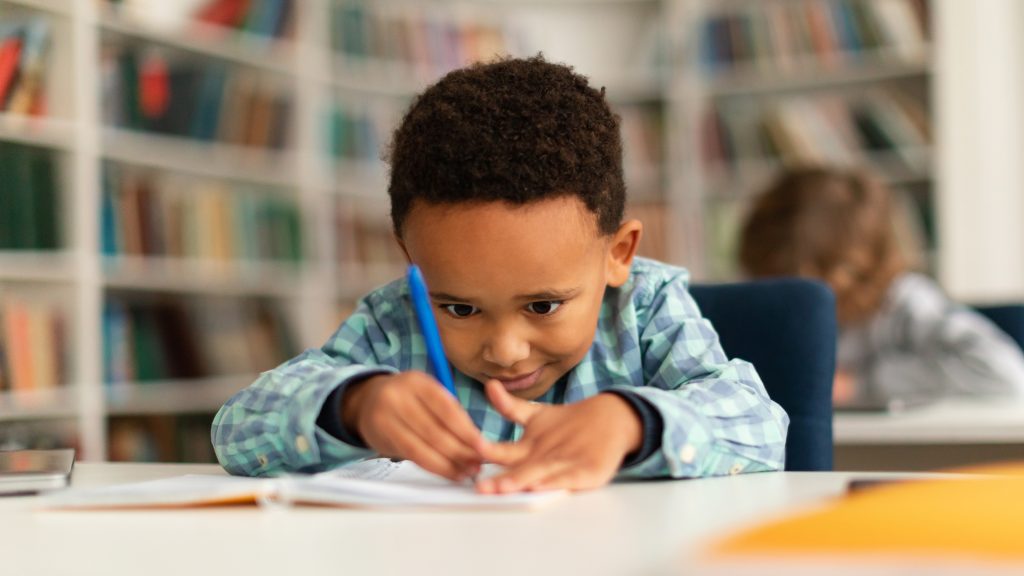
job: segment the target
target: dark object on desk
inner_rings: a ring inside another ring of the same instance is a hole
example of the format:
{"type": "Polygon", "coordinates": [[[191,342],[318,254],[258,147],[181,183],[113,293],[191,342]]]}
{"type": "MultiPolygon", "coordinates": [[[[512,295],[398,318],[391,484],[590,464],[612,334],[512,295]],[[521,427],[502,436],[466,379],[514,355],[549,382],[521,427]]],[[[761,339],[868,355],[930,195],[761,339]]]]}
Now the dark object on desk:
{"type": "Polygon", "coordinates": [[[1006,305],[973,306],[973,308],[979,313],[988,319],[1007,334],[1024,350],[1024,304],[1008,304],[1006,305]]]}
{"type": "Polygon", "coordinates": [[[75,457],[75,449],[54,449],[52,450],[28,450],[0,451],[0,495],[24,494],[63,488],[69,484],[75,457]]]}
{"type": "Polygon", "coordinates": [[[879,478],[860,478],[847,481],[847,487],[846,494],[854,494],[876,487],[907,481],[903,479],[895,478],[889,478],[885,479],[879,478]]]}
{"type": "Polygon", "coordinates": [[[790,418],[786,450],[786,471],[814,471],[831,470],[833,465],[832,422],[832,385],[835,369],[837,330],[834,294],[824,283],[807,279],[781,278],[733,284],[691,286],[691,293],[718,333],[727,356],[747,360],[755,366],[771,398],[785,409],[790,418]]]}

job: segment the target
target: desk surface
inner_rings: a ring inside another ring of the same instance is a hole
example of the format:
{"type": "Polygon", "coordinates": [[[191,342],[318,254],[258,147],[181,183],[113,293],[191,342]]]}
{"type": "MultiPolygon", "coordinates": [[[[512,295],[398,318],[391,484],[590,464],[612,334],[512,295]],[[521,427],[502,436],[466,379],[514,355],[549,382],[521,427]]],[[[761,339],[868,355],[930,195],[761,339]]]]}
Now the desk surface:
{"type": "MultiPolygon", "coordinates": [[[[625,483],[574,496],[535,512],[372,511],[325,508],[266,509],[239,507],[169,511],[40,511],[35,497],[0,498],[0,563],[5,574],[146,575],[178,574],[346,574],[545,575],[663,574],[679,572],[707,540],[739,526],[841,494],[850,478],[885,476],[861,473],[767,473],[698,480],[625,483]]],[[[223,473],[214,465],[77,464],[73,480],[75,486],[91,486],[193,473],[223,473]]]]}
{"type": "Polygon", "coordinates": [[[834,417],[833,438],[837,445],[852,444],[966,444],[989,443],[995,444],[1024,442],[1024,401],[957,399],[949,399],[931,405],[919,407],[896,413],[837,413],[834,417]]]}

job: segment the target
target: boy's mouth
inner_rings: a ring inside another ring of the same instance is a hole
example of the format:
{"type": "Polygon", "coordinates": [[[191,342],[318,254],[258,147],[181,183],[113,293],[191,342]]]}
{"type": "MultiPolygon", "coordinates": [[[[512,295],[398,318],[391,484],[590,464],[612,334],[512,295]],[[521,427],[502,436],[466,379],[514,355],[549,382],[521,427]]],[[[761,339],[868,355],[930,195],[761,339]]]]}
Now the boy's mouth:
{"type": "Polygon", "coordinates": [[[490,375],[487,377],[499,380],[507,391],[511,392],[523,390],[531,388],[536,384],[543,369],[543,365],[532,372],[526,374],[511,376],[498,376],[490,375]]]}

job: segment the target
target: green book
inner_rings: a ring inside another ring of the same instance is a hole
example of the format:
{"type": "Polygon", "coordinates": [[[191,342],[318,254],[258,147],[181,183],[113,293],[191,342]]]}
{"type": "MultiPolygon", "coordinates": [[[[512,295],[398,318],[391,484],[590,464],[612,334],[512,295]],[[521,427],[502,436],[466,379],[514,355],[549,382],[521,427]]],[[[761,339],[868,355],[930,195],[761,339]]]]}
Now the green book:
{"type": "Polygon", "coordinates": [[[58,221],[60,213],[60,196],[57,186],[57,163],[52,151],[36,148],[27,150],[26,159],[29,169],[31,188],[30,192],[34,197],[33,232],[31,244],[33,249],[50,250],[58,249],[60,245],[60,229],[58,221]]]}

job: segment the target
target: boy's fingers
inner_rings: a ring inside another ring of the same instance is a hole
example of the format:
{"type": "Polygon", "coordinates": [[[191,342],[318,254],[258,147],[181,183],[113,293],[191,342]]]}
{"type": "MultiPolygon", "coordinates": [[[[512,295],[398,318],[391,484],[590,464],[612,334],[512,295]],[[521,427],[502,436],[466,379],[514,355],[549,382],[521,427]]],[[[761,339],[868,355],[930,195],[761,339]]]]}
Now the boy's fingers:
{"type": "Polygon", "coordinates": [[[482,454],[486,461],[506,466],[511,466],[516,464],[529,455],[531,448],[530,443],[522,442],[511,442],[489,443],[485,444],[482,454]]]}
{"type": "Polygon", "coordinates": [[[431,412],[437,423],[446,429],[477,455],[481,455],[485,442],[482,435],[470,418],[467,412],[445,390],[437,389],[420,395],[421,399],[431,412]]]}
{"type": "Polygon", "coordinates": [[[404,427],[417,435],[420,440],[449,461],[462,468],[478,466],[482,458],[478,451],[466,444],[456,436],[426,408],[418,408],[404,415],[403,422],[404,427]]]}
{"type": "Polygon", "coordinates": [[[494,490],[484,493],[505,493],[522,491],[531,487],[537,482],[572,465],[563,461],[528,460],[521,465],[489,479],[490,485],[485,487],[494,490]]]}
{"type": "Polygon", "coordinates": [[[441,454],[420,438],[414,430],[404,426],[401,433],[394,440],[395,445],[401,450],[401,456],[414,462],[425,470],[444,477],[457,482],[467,476],[469,472],[441,454]]]}
{"type": "Polygon", "coordinates": [[[521,399],[511,395],[498,380],[493,379],[486,382],[485,388],[488,398],[497,411],[506,418],[524,426],[542,408],[540,404],[521,399]]]}

